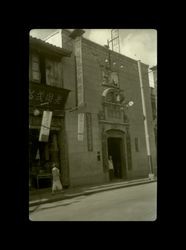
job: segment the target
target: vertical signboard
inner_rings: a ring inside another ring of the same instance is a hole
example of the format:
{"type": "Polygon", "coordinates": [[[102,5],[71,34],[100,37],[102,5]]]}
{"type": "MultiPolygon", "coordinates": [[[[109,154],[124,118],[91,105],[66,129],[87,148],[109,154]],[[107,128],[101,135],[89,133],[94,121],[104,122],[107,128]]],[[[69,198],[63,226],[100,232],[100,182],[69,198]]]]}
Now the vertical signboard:
{"type": "Polygon", "coordinates": [[[77,81],[77,92],[78,102],[78,106],[84,104],[84,94],[83,73],[82,56],[82,38],[80,37],[76,37],[75,42],[75,48],[76,64],[77,81]]]}
{"type": "Polygon", "coordinates": [[[87,134],[87,141],[88,151],[93,151],[93,144],[92,129],[92,120],[91,113],[86,113],[86,118],[87,134]]]}
{"type": "Polygon", "coordinates": [[[79,113],[78,116],[78,141],[83,141],[84,133],[84,113],[79,113]]]}
{"type": "Polygon", "coordinates": [[[51,122],[52,118],[52,112],[50,111],[44,111],[43,114],[41,128],[40,130],[39,141],[43,142],[47,142],[48,140],[49,135],[50,131],[51,122]]]}

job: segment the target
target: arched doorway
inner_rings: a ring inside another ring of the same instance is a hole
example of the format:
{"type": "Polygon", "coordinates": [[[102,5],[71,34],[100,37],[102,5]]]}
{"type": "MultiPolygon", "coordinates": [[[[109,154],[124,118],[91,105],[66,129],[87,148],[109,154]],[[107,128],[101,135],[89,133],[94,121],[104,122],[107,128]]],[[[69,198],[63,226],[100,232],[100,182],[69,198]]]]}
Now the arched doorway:
{"type": "Polygon", "coordinates": [[[114,169],[114,173],[113,175],[115,179],[117,178],[122,179],[123,175],[122,170],[122,164],[121,160],[122,154],[122,138],[109,137],[107,140],[108,148],[108,155],[112,157],[113,165],[114,169]]]}
{"type": "MultiPolygon", "coordinates": [[[[104,159],[108,159],[109,156],[112,156],[113,163],[114,169],[114,179],[127,179],[127,165],[126,161],[127,157],[126,149],[125,145],[126,137],[124,132],[120,130],[111,129],[106,131],[105,132],[105,140],[102,142],[105,143],[104,148],[106,149],[105,152],[103,152],[105,155],[104,159]]],[[[107,167],[109,166],[106,163],[107,167]]]]}

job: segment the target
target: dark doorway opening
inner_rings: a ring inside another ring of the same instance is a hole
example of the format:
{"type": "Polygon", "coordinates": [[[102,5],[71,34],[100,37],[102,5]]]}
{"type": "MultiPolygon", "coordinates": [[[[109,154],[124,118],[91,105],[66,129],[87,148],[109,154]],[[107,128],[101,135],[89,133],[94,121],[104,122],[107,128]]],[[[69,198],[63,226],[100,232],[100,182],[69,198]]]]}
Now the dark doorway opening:
{"type": "Polygon", "coordinates": [[[58,132],[56,131],[51,131],[50,134],[48,142],[39,142],[39,129],[30,129],[29,132],[29,185],[31,189],[34,188],[43,188],[50,187],[51,185],[51,175],[52,163],[55,162],[58,166],[59,168],[60,164],[59,144],[58,141],[58,132]]]}
{"type": "Polygon", "coordinates": [[[122,148],[122,138],[118,138],[110,137],[108,139],[108,156],[112,156],[113,165],[114,169],[114,176],[115,180],[116,178],[120,179],[123,178],[123,173],[122,168],[123,170],[122,163],[122,154],[121,156],[122,148]]]}

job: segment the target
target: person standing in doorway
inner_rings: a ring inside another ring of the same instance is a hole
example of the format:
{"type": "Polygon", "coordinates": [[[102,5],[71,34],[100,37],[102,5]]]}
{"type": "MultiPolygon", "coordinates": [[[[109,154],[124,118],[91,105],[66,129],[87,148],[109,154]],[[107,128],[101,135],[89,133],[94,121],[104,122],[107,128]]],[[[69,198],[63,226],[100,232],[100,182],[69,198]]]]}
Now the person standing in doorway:
{"type": "Polygon", "coordinates": [[[114,169],[113,165],[112,156],[109,156],[108,160],[109,170],[109,175],[111,181],[114,177],[114,169]]]}
{"type": "Polygon", "coordinates": [[[55,194],[55,192],[60,191],[62,191],[63,188],[60,180],[60,174],[59,170],[56,165],[56,163],[53,163],[52,166],[52,194],[55,194]]]}

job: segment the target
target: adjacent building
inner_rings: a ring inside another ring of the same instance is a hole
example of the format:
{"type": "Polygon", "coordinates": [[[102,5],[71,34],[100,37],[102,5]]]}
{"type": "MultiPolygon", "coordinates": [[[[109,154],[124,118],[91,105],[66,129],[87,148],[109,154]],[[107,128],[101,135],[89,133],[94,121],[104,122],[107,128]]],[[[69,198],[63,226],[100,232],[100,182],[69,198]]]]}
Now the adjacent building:
{"type": "Polygon", "coordinates": [[[154,66],[150,68],[152,72],[153,76],[154,87],[151,87],[151,101],[152,109],[153,121],[153,125],[155,137],[155,141],[157,145],[157,66],[154,66]]]}
{"type": "Polygon", "coordinates": [[[148,75],[148,65],[141,63],[142,75],[147,117],[143,116],[138,67],[137,61],[110,50],[107,46],[101,46],[83,37],[84,30],[69,31],[58,29],[44,40],[46,41],[30,37],[30,47],[29,104],[30,158],[30,185],[40,187],[44,178],[50,177],[50,165],[53,161],[57,162],[62,174],[63,185],[67,187],[88,184],[109,182],[108,161],[108,155],[112,156],[114,168],[114,179],[121,179],[125,180],[139,178],[148,177],[149,169],[145,139],[144,119],[147,119],[152,160],[153,171],[156,175],[156,150],[152,111],[148,75]],[[52,111],[52,118],[49,141],[40,143],[39,139],[43,110],[52,111]]]}

